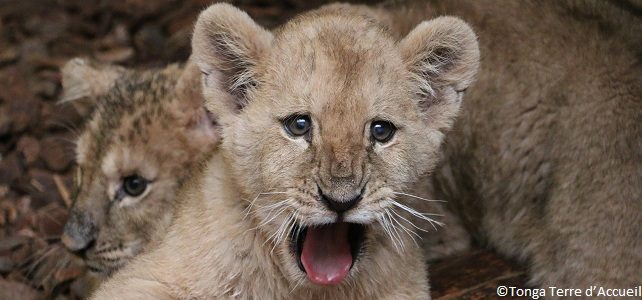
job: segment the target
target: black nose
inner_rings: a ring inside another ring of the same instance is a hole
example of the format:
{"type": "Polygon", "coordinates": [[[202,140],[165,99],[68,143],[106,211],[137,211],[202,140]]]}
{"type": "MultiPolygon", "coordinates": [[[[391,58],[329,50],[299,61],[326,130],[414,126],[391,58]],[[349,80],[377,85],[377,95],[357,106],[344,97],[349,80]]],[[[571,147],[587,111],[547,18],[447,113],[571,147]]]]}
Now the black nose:
{"type": "Polygon", "coordinates": [[[358,204],[362,197],[360,194],[353,198],[346,201],[341,201],[328,197],[321,193],[321,201],[331,210],[338,213],[342,213],[352,208],[358,204]]]}

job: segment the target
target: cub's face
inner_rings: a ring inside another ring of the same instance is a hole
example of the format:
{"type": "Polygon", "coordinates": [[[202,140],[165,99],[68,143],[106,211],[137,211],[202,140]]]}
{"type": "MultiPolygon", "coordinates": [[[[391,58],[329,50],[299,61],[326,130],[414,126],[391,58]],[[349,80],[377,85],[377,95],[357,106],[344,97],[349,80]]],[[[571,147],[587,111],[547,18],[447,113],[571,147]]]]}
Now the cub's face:
{"type": "Polygon", "coordinates": [[[248,213],[260,233],[268,239],[267,249],[276,255],[285,268],[287,278],[293,282],[306,282],[318,285],[333,285],[374,272],[391,251],[402,251],[411,245],[417,219],[428,219],[427,215],[416,209],[418,200],[404,196],[410,186],[436,163],[436,154],[445,129],[449,127],[461,101],[462,92],[471,82],[477,67],[478,53],[474,34],[463,22],[452,18],[444,18],[421,24],[403,40],[397,42],[373,20],[342,14],[330,9],[295,19],[273,34],[262,29],[243,13],[228,5],[213,5],[202,14],[197,23],[193,44],[196,59],[204,73],[204,90],[209,107],[221,119],[223,132],[222,149],[245,199],[248,213]],[[228,97],[213,99],[213,95],[225,93],[228,97]]]}
{"type": "MultiPolygon", "coordinates": [[[[95,101],[95,108],[77,143],[77,169],[75,201],[62,240],[69,249],[83,257],[89,270],[100,275],[108,275],[122,266],[153,242],[160,239],[171,219],[174,210],[176,190],[189,173],[189,169],[196,164],[213,145],[217,136],[213,125],[202,107],[201,97],[191,99],[191,93],[176,89],[184,71],[174,65],[162,70],[137,72],[120,69],[116,80],[99,95],[91,95],[95,101]]],[[[97,69],[82,69],[92,67],[88,61],[72,60],[62,72],[105,72],[97,69]]],[[[70,74],[65,85],[66,90],[73,89],[75,84],[86,84],[86,82],[75,82],[70,74]]]]}

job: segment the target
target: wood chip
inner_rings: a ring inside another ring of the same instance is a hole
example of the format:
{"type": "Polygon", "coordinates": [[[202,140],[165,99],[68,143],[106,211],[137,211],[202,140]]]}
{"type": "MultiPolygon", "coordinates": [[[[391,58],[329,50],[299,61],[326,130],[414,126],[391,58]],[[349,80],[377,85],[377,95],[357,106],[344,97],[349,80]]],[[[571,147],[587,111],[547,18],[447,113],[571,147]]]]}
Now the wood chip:
{"type": "Polygon", "coordinates": [[[135,52],[133,48],[129,47],[121,47],[119,48],[115,48],[99,52],[95,54],[96,58],[101,61],[111,63],[121,63],[126,61],[133,57],[135,52]]]}
{"type": "Polygon", "coordinates": [[[71,208],[72,204],[72,201],[70,197],[70,193],[67,188],[62,178],[57,174],[53,174],[53,179],[57,188],[57,189],[63,200],[67,208],[71,208]]]}

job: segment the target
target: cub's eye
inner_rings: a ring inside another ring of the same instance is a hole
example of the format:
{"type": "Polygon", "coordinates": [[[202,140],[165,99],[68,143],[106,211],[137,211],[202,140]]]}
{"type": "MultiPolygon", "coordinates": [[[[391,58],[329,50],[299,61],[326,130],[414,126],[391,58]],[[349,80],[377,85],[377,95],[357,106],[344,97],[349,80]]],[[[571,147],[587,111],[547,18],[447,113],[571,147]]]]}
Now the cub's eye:
{"type": "Polygon", "coordinates": [[[298,136],[302,136],[309,132],[312,123],[308,115],[294,115],[285,119],[283,123],[286,130],[289,134],[296,137],[298,136]]]}
{"type": "Polygon", "coordinates": [[[394,135],[396,131],[396,127],[391,122],[385,121],[374,121],[371,125],[371,134],[374,139],[379,142],[382,143],[388,142],[394,135]]]}
{"type": "Polygon", "coordinates": [[[148,180],[144,178],[137,175],[133,175],[127,177],[123,179],[123,191],[128,195],[133,197],[140,196],[147,188],[148,184],[148,180]]]}

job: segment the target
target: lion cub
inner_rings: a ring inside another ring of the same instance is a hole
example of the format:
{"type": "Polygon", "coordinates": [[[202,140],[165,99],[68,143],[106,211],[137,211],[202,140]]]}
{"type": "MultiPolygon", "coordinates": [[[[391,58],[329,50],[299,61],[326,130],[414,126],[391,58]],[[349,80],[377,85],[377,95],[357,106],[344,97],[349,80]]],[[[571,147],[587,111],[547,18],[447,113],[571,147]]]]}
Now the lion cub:
{"type": "Polygon", "coordinates": [[[403,192],[434,166],[444,131],[450,127],[461,103],[463,92],[471,83],[477,70],[479,54],[475,33],[464,22],[456,18],[444,17],[421,23],[401,40],[394,39],[382,25],[367,15],[332,6],[297,17],[272,33],[260,27],[245,13],[228,4],[215,4],[201,14],[196,25],[192,44],[195,60],[203,73],[203,88],[207,107],[218,116],[222,132],[222,143],[200,172],[194,175],[180,195],[185,201],[168,233],[157,248],[139,257],[102,286],[94,299],[237,298],[256,299],[428,299],[429,289],[422,251],[413,241],[415,221],[429,217],[415,209],[418,200],[405,198],[403,192]]]}
{"type": "Polygon", "coordinates": [[[142,251],[153,241],[159,240],[165,233],[174,211],[176,190],[189,174],[189,169],[195,165],[218,140],[217,128],[210,115],[204,108],[200,84],[200,71],[192,63],[184,67],[172,65],[160,70],[136,71],[108,65],[101,65],[85,59],[73,59],[62,69],[64,91],[63,102],[70,101],[81,109],[94,108],[77,142],[77,173],[74,202],[62,239],[67,248],[82,255],[90,271],[99,277],[105,277],[121,267],[142,251]]]}

